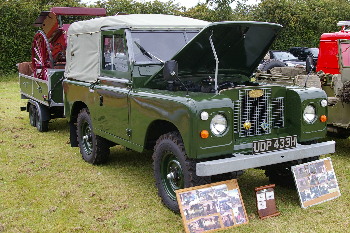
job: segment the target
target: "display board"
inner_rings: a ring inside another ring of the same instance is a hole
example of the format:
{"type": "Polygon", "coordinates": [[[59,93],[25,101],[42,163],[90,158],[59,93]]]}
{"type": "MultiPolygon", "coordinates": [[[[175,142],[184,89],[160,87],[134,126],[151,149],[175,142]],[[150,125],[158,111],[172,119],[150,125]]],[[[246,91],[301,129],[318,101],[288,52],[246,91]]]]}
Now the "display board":
{"type": "Polygon", "coordinates": [[[272,185],[268,185],[255,188],[256,193],[257,205],[258,212],[260,219],[264,219],[270,217],[277,216],[281,213],[277,211],[277,210],[274,191],[275,184],[270,184],[272,185]]]}
{"type": "Polygon", "coordinates": [[[248,219],[241,194],[238,186],[237,179],[231,180],[183,189],[177,190],[176,194],[186,233],[195,233],[212,231],[226,228],[235,227],[239,225],[248,223],[248,219]]]}
{"type": "Polygon", "coordinates": [[[305,208],[327,201],[331,200],[340,196],[341,195],[336,177],[330,157],[324,159],[318,160],[298,165],[292,167],[292,171],[293,173],[301,204],[302,207],[305,208]]]}

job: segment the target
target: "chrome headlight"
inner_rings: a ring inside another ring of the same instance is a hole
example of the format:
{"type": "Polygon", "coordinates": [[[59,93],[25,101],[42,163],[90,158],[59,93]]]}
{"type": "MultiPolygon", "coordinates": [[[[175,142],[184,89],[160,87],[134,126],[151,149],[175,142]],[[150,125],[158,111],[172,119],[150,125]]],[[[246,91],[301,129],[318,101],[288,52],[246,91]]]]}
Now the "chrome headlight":
{"type": "Polygon", "coordinates": [[[222,115],[220,114],[216,114],[212,119],[210,124],[210,128],[212,133],[217,136],[221,135],[226,131],[227,127],[227,122],[226,118],[222,115]]]}
{"type": "Polygon", "coordinates": [[[304,110],[303,115],[304,120],[308,123],[310,124],[314,122],[316,118],[316,112],[315,107],[311,105],[307,105],[304,110]]]}

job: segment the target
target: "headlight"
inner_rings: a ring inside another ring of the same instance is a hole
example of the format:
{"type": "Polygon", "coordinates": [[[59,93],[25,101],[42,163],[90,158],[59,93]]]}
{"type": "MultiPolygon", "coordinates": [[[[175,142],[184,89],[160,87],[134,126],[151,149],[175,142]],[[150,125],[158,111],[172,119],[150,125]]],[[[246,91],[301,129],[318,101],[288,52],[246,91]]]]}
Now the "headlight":
{"type": "Polygon", "coordinates": [[[227,121],[225,117],[223,115],[219,114],[213,117],[210,124],[210,128],[211,130],[214,135],[218,136],[222,134],[226,131],[227,127],[227,121]]]}
{"type": "Polygon", "coordinates": [[[304,110],[303,117],[306,122],[310,124],[314,122],[316,118],[316,112],[315,108],[311,105],[307,105],[304,110]]]}

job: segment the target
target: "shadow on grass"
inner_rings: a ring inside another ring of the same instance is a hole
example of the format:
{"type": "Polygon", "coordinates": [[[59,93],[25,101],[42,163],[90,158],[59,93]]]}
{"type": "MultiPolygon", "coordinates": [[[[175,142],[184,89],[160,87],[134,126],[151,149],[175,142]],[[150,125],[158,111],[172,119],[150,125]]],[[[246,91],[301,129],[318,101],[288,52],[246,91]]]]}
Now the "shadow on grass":
{"type": "Polygon", "coordinates": [[[56,119],[50,120],[49,125],[49,131],[61,131],[66,133],[67,138],[69,138],[69,126],[68,121],[64,118],[58,118],[56,119]]]}

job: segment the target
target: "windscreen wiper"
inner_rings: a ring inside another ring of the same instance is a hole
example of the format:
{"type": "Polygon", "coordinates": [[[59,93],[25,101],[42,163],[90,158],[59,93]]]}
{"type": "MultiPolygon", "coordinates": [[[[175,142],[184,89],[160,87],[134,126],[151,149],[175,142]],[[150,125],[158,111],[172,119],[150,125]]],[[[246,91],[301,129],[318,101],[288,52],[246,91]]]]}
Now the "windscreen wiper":
{"type": "Polygon", "coordinates": [[[165,62],[157,57],[151,53],[145,50],[140,44],[135,41],[134,42],[139,49],[140,49],[141,53],[147,57],[152,60],[152,58],[154,58],[163,64],[165,63],[165,62]]]}

